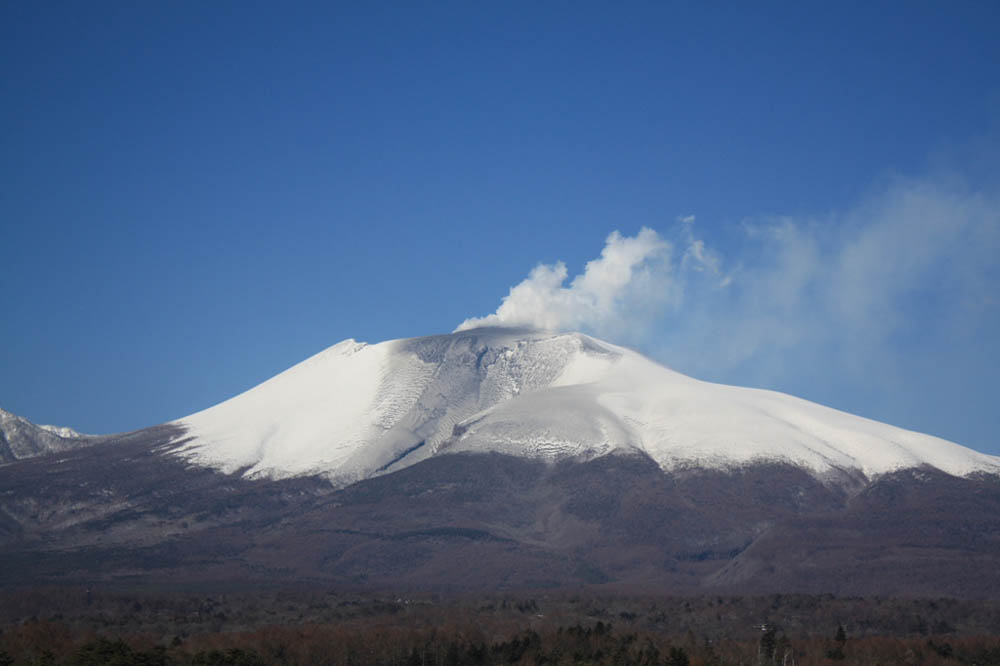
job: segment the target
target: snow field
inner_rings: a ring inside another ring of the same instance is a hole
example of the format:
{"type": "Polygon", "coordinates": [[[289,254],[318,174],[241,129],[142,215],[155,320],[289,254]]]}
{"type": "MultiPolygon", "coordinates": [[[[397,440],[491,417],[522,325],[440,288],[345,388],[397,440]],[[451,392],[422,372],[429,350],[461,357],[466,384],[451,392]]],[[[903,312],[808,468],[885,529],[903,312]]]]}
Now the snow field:
{"type": "Polygon", "coordinates": [[[234,398],[180,420],[193,438],[176,451],[195,463],[242,474],[275,478],[320,473],[342,484],[401,469],[438,454],[453,452],[496,452],[545,460],[590,459],[613,451],[642,450],[664,469],[683,466],[731,467],[758,461],[779,461],[801,466],[820,476],[836,470],[859,470],[869,477],[902,468],[930,465],[955,476],[978,471],[1000,472],[1000,460],[947,441],[858,417],[781,393],[702,382],[666,368],[632,351],[580,334],[560,334],[514,329],[490,328],[368,345],[347,339],[234,398]]]}

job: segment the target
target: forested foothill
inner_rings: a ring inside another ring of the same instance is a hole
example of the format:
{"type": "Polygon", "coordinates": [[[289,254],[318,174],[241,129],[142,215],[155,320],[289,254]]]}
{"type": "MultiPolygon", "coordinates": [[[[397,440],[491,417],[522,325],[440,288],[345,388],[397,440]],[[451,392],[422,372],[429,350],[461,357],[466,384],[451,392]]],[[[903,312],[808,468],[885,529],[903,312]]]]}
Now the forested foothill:
{"type": "Polygon", "coordinates": [[[365,596],[330,590],[227,591],[210,594],[77,588],[7,590],[0,592],[0,665],[186,665],[327,664],[333,666],[454,666],[547,665],[668,666],[726,664],[1000,664],[1000,602],[982,600],[870,598],[795,595],[668,597],[603,597],[560,593],[476,598],[365,596]]]}

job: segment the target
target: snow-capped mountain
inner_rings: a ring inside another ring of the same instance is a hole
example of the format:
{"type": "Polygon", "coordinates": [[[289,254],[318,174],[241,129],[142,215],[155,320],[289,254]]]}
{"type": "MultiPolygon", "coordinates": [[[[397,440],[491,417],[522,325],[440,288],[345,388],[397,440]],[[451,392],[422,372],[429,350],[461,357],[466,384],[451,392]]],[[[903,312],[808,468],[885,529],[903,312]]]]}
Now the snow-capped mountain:
{"type": "Polygon", "coordinates": [[[633,351],[577,333],[563,334],[499,328],[481,328],[449,334],[368,344],[346,339],[239,396],[176,422],[191,437],[177,451],[187,459],[225,471],[274,478],[321,473],[341,485],[402,469],[441,453],[492,452],[543,460],[589,460],[611,452],[642,452],[667,471],[680,467],[729,468],[755,462],[787,462],[820,477],[845,473],[872,476],[904,468],[929,466],[959,477],[977,471],[1000,472],[1000,459],[939,439],[848,414],[781,393],[708,383],[677,373],[633,351]]]}
{"type": "Polygon", "coordinates": [[[814,593],[998,597],[1000,586],[1000,460],[940,439],[871,421],[779,393],[707,383],[679,374],[632,351],[582,335],[506,329],[481,329],[368,345],[349,340],[333,346],[241,395],[178,421],[120,435],[79,437],[0,412],[0,586],[154,582],[166,584],[313,584],[469,591],[551,588],[688,592],[814,593]]]}
{"type": "Polygon", "coordinates": [[[81,434],[71,428],[47,425],[38,425],[0,408],[0,463],[47,454],[51,452],[64,451],[88,445],[97,439],[93,436],[81,434]]]}

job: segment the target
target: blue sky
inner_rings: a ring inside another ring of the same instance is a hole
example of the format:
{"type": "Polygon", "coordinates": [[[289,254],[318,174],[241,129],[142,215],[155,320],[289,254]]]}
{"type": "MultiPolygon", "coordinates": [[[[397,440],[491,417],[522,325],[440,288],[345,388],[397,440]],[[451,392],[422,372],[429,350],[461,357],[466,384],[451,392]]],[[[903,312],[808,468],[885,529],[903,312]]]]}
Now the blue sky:
{"type": "Polygon", "coordinates": [[[635,347],[673,367],[706,379],[773,388],[1000,454],[996,382],[1000,360],[1000,85],[1000,8],[993,2],[771,3],[747,10],[744,3],[382,3],[39,3],[6,3],[0,11],[0,219],[4,265],[0,335],[0,406],[32,419],[93,432],[122,431],[170,420],[216,403],[347,337],[370,341],[450,331],[467,318],[487,315],[538,265],[565,262],[569,282],[600,254],[611,231],[633,239],[647,227],[665,244],[642,289],[613,304],[613,320],[580,320],[579,326],[635,347]]]}

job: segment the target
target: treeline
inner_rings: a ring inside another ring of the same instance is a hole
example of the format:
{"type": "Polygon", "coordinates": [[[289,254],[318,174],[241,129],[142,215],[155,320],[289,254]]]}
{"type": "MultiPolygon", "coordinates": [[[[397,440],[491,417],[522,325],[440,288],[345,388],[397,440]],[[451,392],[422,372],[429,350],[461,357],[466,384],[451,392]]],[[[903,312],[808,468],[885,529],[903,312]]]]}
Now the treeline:
{"type": "Polygon", "coordinates": [[[848,598],[819,595],[730,596],[726,595],[628,597],[557,593],[503,597],[408,597],[397,594],[372,597],[325,589],[294,590],[243,590],[194,594],[177,591],[149,591],[73,588],[0,590],[0,632],[32,622],[47,621],[66,626],[78,635],[145,635],[186,638],[198,634],[249,632],[262,627],[347,624],[388,626],[406,630],[466,624],[482,628],[489,638],[511,635],[524,627],[544,633],[579,624],[588,626],[599,620],[629,631],[667,636],[695,635],[701,639],[755,640],[763,624],[780,627],[789,636],[826,638],[841,624],[853,638],[872,636],[918,637],[994,635],[1000,631],[1000,600],[848,598]]]}
{"type": "Polygon", "coordinates": [[[602,622],[565,626],[550,630],[521,629],[504,636],[490,636],[476,625],[460,624],[418,630],[379,626],[310,625],[264,627],[251,631],[155,639],[150,636],[79,636],[59,623],[35,622],[8,629],[0,637],[0,666],[436,666],[698,666],[852,664],[1000,665],[1000,637],[949,636],[945,637],[851,637],[842,625],[831,629],[829,637],[792,638],[777,626],[762,625],[755,640],[699,639],[692,635],[668,637],[602,622]]]}

